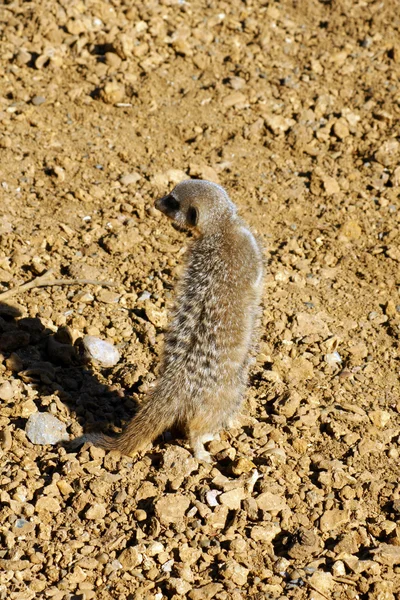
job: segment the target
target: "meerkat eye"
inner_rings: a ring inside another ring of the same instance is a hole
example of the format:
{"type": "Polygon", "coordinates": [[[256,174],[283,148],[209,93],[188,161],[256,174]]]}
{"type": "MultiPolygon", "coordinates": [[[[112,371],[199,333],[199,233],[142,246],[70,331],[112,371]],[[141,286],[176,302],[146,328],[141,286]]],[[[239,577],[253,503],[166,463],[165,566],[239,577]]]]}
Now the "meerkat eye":
{"type": "Polygon", "coordinates": [[[164,204],[165,208],[171,211],[176,211],[179,209],[180,205],[179,201],[173,196],[172,195],[168,195],[164,200],[164,204]]]}
{"type": "Polygon", "coordinates": [[[198,210],[196,207],[190,206],[187,212],[187,221],[188,225],[195,227],[197,225],[198,221],[198,210]]]}

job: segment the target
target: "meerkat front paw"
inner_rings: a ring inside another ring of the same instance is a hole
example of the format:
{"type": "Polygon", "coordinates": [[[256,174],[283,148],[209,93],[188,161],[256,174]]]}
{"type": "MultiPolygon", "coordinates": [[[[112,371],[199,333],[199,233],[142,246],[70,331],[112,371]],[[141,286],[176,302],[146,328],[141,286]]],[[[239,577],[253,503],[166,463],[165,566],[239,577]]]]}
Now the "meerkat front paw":
{"type": "Polygon", "coordinates": [[[197,460],[209,463],[210,465],[213,461],[212,460],[211,454],[203,448],[195,451],[194,455],[197,460]]]}

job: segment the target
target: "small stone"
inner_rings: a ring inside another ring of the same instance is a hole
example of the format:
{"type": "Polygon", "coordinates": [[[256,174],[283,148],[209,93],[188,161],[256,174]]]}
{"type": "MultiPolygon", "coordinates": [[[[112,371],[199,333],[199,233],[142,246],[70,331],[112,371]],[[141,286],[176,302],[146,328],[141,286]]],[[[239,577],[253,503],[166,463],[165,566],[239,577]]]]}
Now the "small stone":
{"type": "Polygon", "coordinates": [[[105,59],[105,63],[109,66],[114,69],[118,69],[120,66],[122,61],[119,55],[113,52],[106,52],[104,57],[105,59]]]}
{"type": "Polygon", "coordinates": [[[0,431],[0,447],[3,451],[7,451],[11,448],[12,444],[12,439],[11,432],[9,428],[10,427],[3,427],[0,431]]]}
{"type": "Polygon", "coordinates": [[[125,186],[131,185],[136,183],[141,179],[141,175],[135,172],[131,172],[123,175],[120,178],[120,183],[125,186]]]}
{"type": "Polygon", "coordinates": [[[141,552],[137,548],[133,546],[126,549],[119,555],[118,559],[121,564],[125,570],[129,570],[138,566],[143,562],[143,556],[141,552]]]}
{"type": "Polygon", "coordinates": [[[227,108],[233,107],[241,109],[247,107],[249,103],[246,95],[239,91],[235,91],[227,96],[222,100],[223,105],[227,108]]]}
{"type": "Polygon", "coordinates": [[[58,488],[63,496],[68,496],[74,493],[74,490],[72,486],[66,481],[61,479],[56,484],[58,488]]]}
{"type": "Polygon", "coordinates": [[[332,571],[334,577],[342,577],[346,575],[346,569],[344,564],[342,560],[338,560],[333,564],[332,571]]]}
{"type": "Polygon", "coordinates": [[[14,395],[14,391],[12,386],[10,382],[8,381],[7,381],[0,385],[0,400],[2,400],[6,402],[10,401],[13,397],[14,395]]]}
{"type": "Polygon", "coordinates": [[[32,57],[31,53],[29,53],[26,49],[22,48],[18,51],[16,58],[17,63],[21,66],[27,64],[31,61],[32,57]]]}
{"type": "Polygon", "coordinates": [[[210,583],[206,585],[196,589],[194,589],[190,592],[188,596],[190,600],[212,600],[218,592],[219,592],[223,589],[223,585],[220,583],[210,583]]]}
{"type": "Polygon", "coordinates": [[[85,25],[83,21],[79,19],[72,18],[67,21],[67,22],[65,26],[66,30],[72,35],[76,35],[78,36],[86,31],[86,29],[85,25]]]}
{"type": "Polygon", "coordinates": [[[97,300],[104,303],[109,304],[117,304],[120,298],[120,294],[118,294],[112,291],[104,289],[102,289],[97,295],[97,300]]]}
{"type": "Polygon", "coordinates": [[[170,494],[166,494],[166,495],[156,502],[155,507],[155,512],[161,523],[167,525],[181,521],[189,507],[190,499],[180,494],[170,494]]]}
{"type": "Polygon", "coordinates": [[[254,468],[255,470],[255,465],[250,459],[244,458],[238,458],[233,464],[231,469],[233,474],[237,476],[244,474],[250,473],[254,468]]]}
{"type": "Polygon", "coordinates": [[[287,572],[290,566],[290,562],[287,558],[283,557],[281,557],[274,563],[273,568],[274,572],[282,576],[287,576],[287,572]]]}
{"type": "Polygon", "coordinates": [[[237,91],[244,88],[246,85],[246,81],[243,77],[234,76],[229,78],[229,83],[232,88],[233,89],[237,91]]]}
{"type": "Polygon", "coordinates": [[[374,157],[376,161],[386,167],[397,166],[399,158],[400,150],[400,144],[395,138],[385,141],[375,153],[374,157]]]}
{"type": "Polygon", "coordinates": [[[146,520],[147,518],[147,514],[145,510],[141,509],[138,509],[134,511],[134,516],[138,522],[141,522],[146,520]]]}
{"type": "Polygon", "coordinates": [[[295,120],[290,118],[286,118],[280,115],[269,114],[271,115],[263,115],[266,124],[272,131],[276,135],[280,134],[285,132],[295,125],[295,120]]]}
{"type": "Polygon", "coordinates": [[[331,367],[336,367],[336,366],[341,364],[342,363],[342,359],[340,355],[336,350],[335,352],[326,354],[324,357],[325,362],[331,367]]]}
{"type": "Polygon", "coordinates": [[[326,598],[327,596],[330,597],[330,593],[334,584],[333,575],[329,572],[317,571],[313,573],[309,580],[315,590],[320,593],[322,597],[326,598]]]}
{"type": "Polygon", "coordinates": [[[176,185],[182,181],[185,180],[189,179],[188,175],[183,170],[177,169],[169,169],[166,173],[167,176],[170,183],[176,185]]]}
{"type": "Polygon", "coordinates": [[[172,45],[176,53],[185,56],[192,56],[193,52],[188,41],[185,39],[178,39],[174,41],[172,45]]]}
{"type": "Polygon", "coordinates": [[[337,138],[341,140],[343,140],[347,138],[350,134],[348,125],[346,119],[342,118],[339,118],[335,123],[333,127],[333,131],[337,138]]]}
{"type": "Polygon", "coordinates": [[[160,329],[166,329],[168,322],[168,318],[166,310],[159,309],[149,300],[144,301],[145,312],[147,317],[150,322],[155,326],[160,329]]]}
{"type": "Polygon", "coordinates": [[[170,577],[168,581],[168,586],[173,590],[179,595],[183,597],[187,597],[187,594],[192,588],[191,584],[181,578],[170,577]]]}
{"type": "Polygon", "coordinates": [[[371,551],[374,557],[375,561],[383,565],[391,566],[400,565],[400,546],[390,545],[392,544],[381,543],[377,548],[371,551]]]}
{"type": "Polygon", "coordinates": [[[147,551],[148,555],[152,557],[157,555],[165,551],[165,547],[164,546],[161,542],[155,542],[157,541],[153,542],[147,547],[147,551]]]}
{"type": "Polygon", "coordinates": [[[338,183],[333,177],[326,175],[325,175],[322,180],[325,191],[328,196],[336,194],[340,192],[340,188],[338,183]]]}
{"type": "Polygon", "coordinates": [[[63,423],[52,414],[43,412],[37,412],[30,415],[25,428],[26,434],[31,443],[35,444],[48,445],[46,444],[54,445],[62,441],[69,441],[69,436],[66,430],[66,425],[63,423]]]}
{"type": "Polygon", "coordinates": [[[31,101],[33,105],[38,106],[39,106],[45,103],[46,102],[46,98],[42,96],[34,96],[31,101]]]}
{"type": "Polygon", "coordinates": [[[382,452],[384,448],[384,444],[376,439],[372,439],[368,437],[364,437],[359,443],[357,447],[358,453],[359,451],[360,456],[364,456],[371,453],[378,453],[382,452]]]}
{"type": "Polygon", "coordinates": [[[244,586],[247,582],[249,571],[248,569],[232,559],[231,559],[222,565],[221,573],[222,577],[227,580],[232,582],[239,586],[244,586]]]}
{"type": "Polygon", "coordinates": [[[120,358],[120,354],[116,348],[109,342],[100,339],[94,336],[87,335],[83,338],[82,343],[84,350],[85,357],[90,360],[106,368],[110,368],[117,364],[120,358]]]}
{"type": "Polygon", "coordinates": [[[306,312],[300,312],[296,314],[295,321],[293,328],[293,335],[296,337],[304,337],[314,335],[316,335],[322,338],[326,338],[329,334],[329,328],[326,322],[326,317],[324,313],[319,313],[313,314],[306,312]]]}
{"type": "Polygon", "coordinates": [[[191,163],[189,167],[189,172],[192,177],[196,177],[220,184],[220,180],[218,175],[216,171],[211,166],[195,164],[191,163]]]}
{"type": "Polygon", "coordinates": [[[227,507],[232,510],[236,510],[240,509],[241,505],[241,501],[247,496],[243,488],[237,488],[230,491],[221,494],[218,499],[221,504],[227,507]]]}
{"type": "Polygon", "coordinates": [[[332,510],[328,510],[321,516],[320,523],[320,527],[321,531],[325,532],[329,532],[336,529],[349,522],[349,510],[333,509],[332,510]]]}
{"type": "Polygon", "coordinates": [[[99,96],[102,101],[108,104],[115,104],[123,101],[125,97],[125,86],[115,81],[108,81],[104,86],[99,92],[99,96]]]}
{"type": "Polygon", "coordinates": [[[275,523],[270,522],[266,522],[261,525],[257,525],[253,526],[250,533],[250,537],[254,540],[258,542],[269,543],[281,532],[281,528],[275,523]]]}
{"type": "Polygon", "coordinates": [[[396,317],[397,315],[396,305],[394,301],[393,300],[389,300],[386,304],[385,309],[385,314],[390,317],[396,317]]]}
{"type": "Polygon", "coordinates": [[[32,399],[29,399],[17,405],[15,415],[23,418],[27,418],[31,416],[33,414],[37,412],[37,407],[35,403],[32,399]]]}
{"type": "Polygon", "coordinates": [[[285,394],[274,407],[277,413],[286,417],[287,418],[293,417],[299,408],[302,398],[300,394],[296,391],[292,391],[288,394],[285,394]]]}
{"type": "Polygon", "coordinates": [[[220,505],[217,499],[218,497],[221,493],[220,491],[213,489],[215,490],[208,490],[206,493],[206,501],[208,505],[208,506],[213,507],[220,505]]]}
{"type": "Polygon", "coordinates": [[[369,412],[369,417],[371,421],[377,428],[382,429],[387,425],[391,418],[391,416],[389,412],[384,410],[377,410],[369,412]]]}
{"type": "Polygon", "coordinates": [[[163,572],[167,572],[167,573],[172,571],[173,563],[174,565],[174,561],[175,560],[171,559],[162,564],[161,569],[163,572]]]}
{"type": "Polygon", "coordinates": [[[59,502],[56,498],[49,496],[41,496],[37,501],[35,507],[35,512],[44,512],[57,513],[61,510],[59,502]]]}
{"type": "Polygon", "coordinates": [[[183,543],[179,548],[179,557],[181,561],[190,566],[195,564],[201,556],[202,552],[200,548],[193,548],[186,543],[183,543]]]}
{"type": "Polygon", "coordinates": [[[179,446],[169,446],[166,451],[163,457],[163,466],[164,470],[167,474],[170,481],[177,478],[182,479],[190,475],[194,471],[198,469],[198,461],[195,460],[189,451],[179,446]]]}
{"type": "Polygon", "coordinates": [[[269,512],[278,512],[287,508],[286,502],[284,498],[276,494],[269,492],[264,492],[257,497],[256,500],[258,508],[261,510],[269,512]]]}
{"type": "Polygon", "coordinates": [[[96,503],[89,507],[85,514],[86,519],[93,520],[100,520],[104,518],[107,512],[106,507],[105,505],[96,503]]]}
{"type": "Polygon", "coordinates": [[[362,235],[362,231],[361,227],[357,221],[350,220],[352,221],[347,221],[341,228],[341,233],[343,236],[349,240],[358,240],[361,236],[362,235]]]}
{"type": "Polygon", "coordinates": [[[94,300],[94,296],[90,292],[86,292],[82,290],[78,292],[77,292],[73,298],[72,301],[75,303],[83,303],[88,304],[93,302],[94,300]]]}
{"type": "Polygon", "coordinates": [[[400,262],[400,250],[398,246],[392,245],[393,246],[389,246],[386,252],[386,255],[393,260],[400,262]]]}

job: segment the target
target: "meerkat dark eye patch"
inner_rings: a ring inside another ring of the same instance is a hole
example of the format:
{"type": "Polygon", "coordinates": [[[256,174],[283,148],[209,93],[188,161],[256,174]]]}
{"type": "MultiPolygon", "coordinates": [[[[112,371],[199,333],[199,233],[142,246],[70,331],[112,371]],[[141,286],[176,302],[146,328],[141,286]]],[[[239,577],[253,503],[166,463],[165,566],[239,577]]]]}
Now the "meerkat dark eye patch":
{"type": "Polygon", "coordinates": [[[197,225],[198,221],[198,209],[194,207],[189,207],[189,208],[187,212],[187,224],[193,227],[197,225]]]}

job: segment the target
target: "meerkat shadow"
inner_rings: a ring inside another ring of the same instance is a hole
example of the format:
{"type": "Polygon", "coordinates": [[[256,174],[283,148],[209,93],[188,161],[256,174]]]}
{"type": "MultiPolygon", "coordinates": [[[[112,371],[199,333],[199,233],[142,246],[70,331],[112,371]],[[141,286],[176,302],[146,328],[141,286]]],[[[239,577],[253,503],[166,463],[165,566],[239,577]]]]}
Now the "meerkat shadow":
{"type": "MultiPolygon", "coordinates": [[[[107,428],[119,428],[135,414],[137,406],[134,398],[138,384],[125,391],[118,389],[115,383],[127,376],[128,367],[122,363],[111,369],[96,370],[83,360],[68,328],[60,327],[55,331],[46,326],[39,316],[24,316],[25,309],[15,303],[0,301],[0,362],[3,366],[2,378],[12,383],[16,390],[13,402],[16,405],[25,398],[24,389],[27,385],[38,392],[34,399],[38,412],[50,412],[72,428],[71,437],[79,435],[78,423],[84,430],[99,431],[107,428]],[[109,385],[107,379],[112,376],[114,386],[109,385]]],[[[29,416],[13,416],[11,411],[10,422],[17,429],[24,429],[29,416]]],[[[17,406],[14,414],[21,415],[17,406]]]]}

